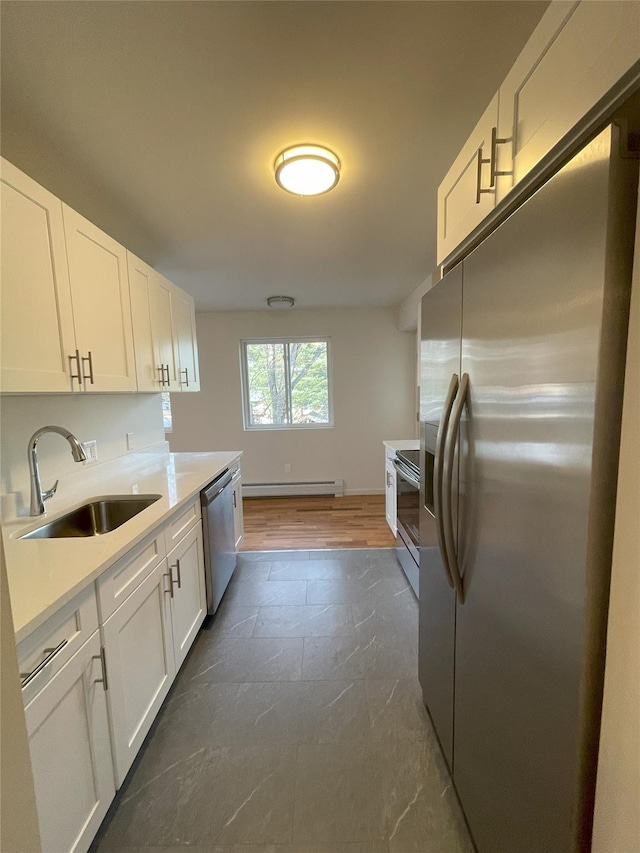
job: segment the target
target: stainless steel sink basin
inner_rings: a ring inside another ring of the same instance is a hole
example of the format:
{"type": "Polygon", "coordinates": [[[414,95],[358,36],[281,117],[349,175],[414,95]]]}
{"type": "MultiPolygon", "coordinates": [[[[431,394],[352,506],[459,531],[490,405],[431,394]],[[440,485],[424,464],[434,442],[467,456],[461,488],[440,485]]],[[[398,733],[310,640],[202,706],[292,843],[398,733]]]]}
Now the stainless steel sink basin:
{"type": "Polygon", "coordinates": [[[114,530],[160,499],[161,495],[134,495],[132,496],[121,496],[95,499],[23,535],[20,539],[39,539],[85,537],[98,536],[114,530]]]}

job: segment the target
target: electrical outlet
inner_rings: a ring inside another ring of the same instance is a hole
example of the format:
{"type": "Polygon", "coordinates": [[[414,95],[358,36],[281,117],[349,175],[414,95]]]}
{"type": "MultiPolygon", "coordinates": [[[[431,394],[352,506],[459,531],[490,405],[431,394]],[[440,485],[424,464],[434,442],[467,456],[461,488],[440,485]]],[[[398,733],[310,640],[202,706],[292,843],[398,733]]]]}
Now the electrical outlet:
{"type": "Polygon", "coordinates": [[[90,464],[98,461],[97,442],[96,440],[90,440],[82,443],[82,444],[86,457],[86,462],[83,464],[90,464]]]}
{"type": "Polygon", "coordinates": [[[134,450],[134,433],[129,431],[126,435],[127,446],[127,450],[130,451],[134,450]]]}
{"type": "Polygon", "coordinates": [[[285,473],[290,473],[291,471],[291,464],[289,463],[285,463],[284,468],[285,473]]]}

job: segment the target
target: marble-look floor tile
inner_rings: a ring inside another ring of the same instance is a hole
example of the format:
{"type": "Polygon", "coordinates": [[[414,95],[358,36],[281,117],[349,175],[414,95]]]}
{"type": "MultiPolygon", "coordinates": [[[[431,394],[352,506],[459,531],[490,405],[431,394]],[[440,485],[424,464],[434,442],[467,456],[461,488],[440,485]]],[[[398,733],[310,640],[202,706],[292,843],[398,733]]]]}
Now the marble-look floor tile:
{"type": "Polygon", "coordinates": [[[347,605],[316,605],[294,606],[268,606],[260,608],[253,632],[253,637],[293,637],[352,636],[354,632],[351,607],[347,605]]]}
{"type": "Polygon", "coordinates": [[[342,564],[339,560],[323,559],[287,561],[272,562],[270,571],[269,580],[306,580],[340,578],[345,576],[345,571],[342,564]]]}
{"type": "Polygon", "coordinates": [[[374,635],[389,634],[404,635],[413,646],[417,645],[418,627],[418,604],[412,592],[403,591],[377,601],[352,604],[352,609],[355,635],[360,639],[367,639],[374,635]]]}
{"type": "Polygon", "coordinates": [[[398,576],[388,577],[374,577],[368,576],[323,580],[309,580],[308,584],[306,604],[374,604],[391,599],[397,594],[402,594],[407,585],[406,580],[398,576]]]}
{"type": "Polygon", "coordinates": [[[171,763],[149,778],[145,775],[144,760],[122,798],[101,842],[100,850],[108,850],[110,845],[143,849],[147,846],[204,845],[238,842],[260,844],[291,841],[295,768],[295,749],[281,746],[275,749],[260,747],[239,747],[199,748],[179,761],[171,763]]]}
{"type": "Polygon", "coordinates": [[[303,638],[253,639],[219,639],[209,645],[200,644],[188,659],[180,675],[180,682],[196,681],[205,682],[232,682],[294,680],[301,678],[301,669],[303,646],[303,638]]]}
{"type": "Polygon", "coordinates": [[[252,562],[268,561],[269,562],[287,560],[304,560],[309,559],[309,550],[290,549],[292,550],[254,551],[244,551],[240,552],[239,556],[243,561],[252,562]]]}
{"type": "Polygon", "coordinates": [[[247,561],[243,560],[239,557],[237,561],[237,565],[232,577],[233,581],[254,581],[261,580],[265,581],[269,579],[272,566],[272,562],[268,561],[247,561]]]}
{"type": "Polygon", "coordinates": [[[360,681],[297,681],[299,682],[228,683],[208,684],[195,682],[168,702],[147,749],[146,762],[159,766],[164,762],[171,762],[201,746],[256,745],[294,744],[306,742],[331,742],[362,739],[370,736],[370,718],[364,684],[360,681]]]}
{"type": "Polygon", "coordinates": [[[228,604],[224,602],[213,616],[205,621],[202,632],[198,640],[203,641],[214,642],[222,638],[248,638],[252,636],[257,619],[259,610],[258,606],[247,606],[228,604]]]}
{"type": "Polygon", "coordinates": [[[367,680],[363,682],[366,691],[370,722],[370,736],[377,740],[386,740],[392,737],[401,737],[405,736],[422,740],[433,738],[430,721],[423,703],[421,689],[417,678],[404,679],[397,678],[380,680],[367,680]]]}
{"type": "Polygon", "coordinates": [[[302,671],[302,679],[341,680],[404,678],[417,678],[417,658],[414,648],[404,638],[393,635],[382,634],[373,636],[365,642],[354,637],[316,638],[305,638],[302,671]]]}
{"type": "MultiPolygon", "coordinates": [[[[387,842],[391,853],[423,853],[427,851],[446,853],[464,843],[466,834],[460,811],[449,802],[450,782],[437,763],[431,743],[392,739],[383,743],[370,741],[348,744],[303,745],[298,748],[293,844],[351,842],[381,840],[387,842]]],[[[472,847],[460,848],[471,853],[472,847]]]]}
{"type": "Polygon", "coordinates": [[[228,604],[236,604],[245,606],[290,605],[302,605],[306,603],[307,580],[289,581],[271,581],[259,580],[253,581],[239,580],[230,584],[225,597],[228,604]]]}

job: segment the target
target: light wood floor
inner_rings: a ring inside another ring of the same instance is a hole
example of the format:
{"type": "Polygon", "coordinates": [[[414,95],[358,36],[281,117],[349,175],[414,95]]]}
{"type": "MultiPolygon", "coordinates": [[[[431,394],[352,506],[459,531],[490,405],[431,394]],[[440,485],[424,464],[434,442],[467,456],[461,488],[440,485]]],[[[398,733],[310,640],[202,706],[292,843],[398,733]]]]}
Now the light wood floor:
{"type": "Polygon", "coordinates": [[[252,498],[243,500],[244,522],[244,538],[241,549],[247,550],[309,549],[326,548],[362,548],[395,547],[395,539],[385,520],[385,495],[358,495],[360,496],[329,497],[252,498]]]}

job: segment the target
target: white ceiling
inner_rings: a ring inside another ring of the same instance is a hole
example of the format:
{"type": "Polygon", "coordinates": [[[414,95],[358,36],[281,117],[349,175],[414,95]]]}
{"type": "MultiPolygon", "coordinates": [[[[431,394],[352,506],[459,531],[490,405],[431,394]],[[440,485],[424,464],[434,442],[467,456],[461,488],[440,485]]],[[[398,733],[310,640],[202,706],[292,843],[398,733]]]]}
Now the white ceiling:
{"type": "Polygon", "coordinates": [[[258,309],[270,294],[291,294],[299,307],[396,304],[423,281],[435,266],[436,190],[449,165],[537,23],[548,2],[226,2],[103,2],[96,0],[3,2],[2,7],[2,154],[194,295],[199,310],[258,309]],[[272,163],[279,150],[296,142],[314,142],[332,147],[343,161],[341,182],[329,195],[303,199],[282,192],[274,181],[272,163]]]}

